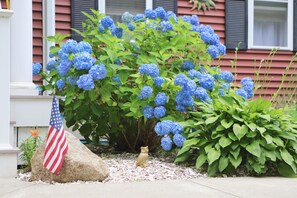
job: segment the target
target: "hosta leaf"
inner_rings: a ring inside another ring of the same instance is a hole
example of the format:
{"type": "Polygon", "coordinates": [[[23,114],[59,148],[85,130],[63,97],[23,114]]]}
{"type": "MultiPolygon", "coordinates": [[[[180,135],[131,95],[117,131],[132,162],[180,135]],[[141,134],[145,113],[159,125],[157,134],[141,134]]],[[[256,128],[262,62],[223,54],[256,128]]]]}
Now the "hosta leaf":
{"type": "Polygon", "coordinates": [[[297,175],[296,174],[290,166],[284,163],[282,163],[278,165],[278,170],[279,174],[285,177],[297,178],[297,175]]]}
{"type": "Polygon", "coordinates": [[[262,135],[266,130],[266,128],[262,127],[257,127],[257,128],[262,135]]]}
{"type": "Polygon", "coordinates": [[[207,159],[209,164],[210,165],[219,158],[221,154],[220,150],[214,149],[216,148],[212,148],[208,151],[207,155],[207,159]]]}
{"type": "Polygon", "coordinates": [[[221,172],[225,170],[225,169],[228,165],[229,161],[228,157],[222,156],[219,161],[219,171],[221,172]]]}
{"type": "Polygon", "coordinates": [[[255,123],[246,123],[245,121],[246,124],[251,130],[252,131],[254,132],[256,130],[257,126],[255,123]]]}
{"type": "Polygon", "coordinates": [[[208,168],[207,173],[209,177],[212,177],[216,175],[218,171],[218,164],[219,164],[217,160],[216,162],[215,162],[212,164],[208,166],[208,168]]]}
{"type": "Polygon", "coordinates": [[[240,149],[238,146],[238,148],[234,150],[230,150],[230,153],[233,155],[234,159],[237,159],[240,153],[240,149]]]}
{"type": "Polygon", "coordinates": [[[236,136],[238,139],[239,141],[248,131],[248,127],[245,125],[240,126],[239,124],[234,124],[233,127],[233,131],[236,136]]]}
{"type": "Polygon", "coordinates": [[[194,138],[184,141],[183,146],[179,151],[177,155],[177,156],[181,155],[186,152],[190,150],[191,146],[196,145],[199,141],[199,139],[197,138],[194,138]]]}
{"type": "Polygon", "coordinates": [[[265,136],[264,134],[265,141],[266,139],[267,144],[271,144],[273,140],[273,139],[270,135],[266,134],[265,136]]]}
{"type": "Polygon", "coordinates": [[[224,148],[232,143],[232,141],[228,138],[227,138],[224,136],[220,138],[219,142],[220,146],[224,148]]]}
{"type": "Polygon", "coordinates": [[[216,127],[216,131],[219,132],[225,130],[225,127],[221,126],[223,125],[219,125],[216,127]]]}
{"type": "Polygon", "coordinates": [[[188,152],[186,153],[184,153],[176,157],[176,158],[174,162],[174,163],[178,163],[187,161],[190,156],[190,153],[188,152]]]}
{"type": "Polygon", "coordinates": [[[198,169],[206,162],[207,157],[205,153],[201,153],[197,159],[196,160],[195,168],[198,169]]]}
{"type": "Polygon", "coordinates": [[[235,134],[230,132],[229,131],[228,136],[231,140],[236,141],[237,139],[238,138],[234,135],[235,134]]]}
{"type": "Polygon", "coordinates": [[[220,117],[218,116],[214,117],[211,117],[209,118],[205,121],[206,125],[214,123],[216,121],[218,121],[216,120],[220,117]]]}
{"type": "Polygon", "coordinates": [[[235,169],[240,165],[242,161],[242,157],[240,155],[237,159],[233,158],[229,153],[229,160],[235,169]]]}
{"type": "MultiPolygon", "coordinates": [[[[280,150],[280,153],[282,158],[287,164],[291,166],[294,162],[293,162],[294,160],[291,154],[284,148],[280,150]]],[[[294,171],[296,171],[295,169],[294,171]]]]}
{"type": "Polygon", "coordinates": [[[232,118],[228,123],[227,119],[223,119],[221,122],[222,126],[226,129],[230,128],[234,122],[232,118]]]}
{"type": "Polygon", "coordinates": [[[265,154],[264,155],[272,161],[275,162],[276,160],[276,155],[275,151],[271,151],[265,150],[265,154]]]}
{"type": "Polygon", "coordinates": [[[273,142],[277,145],[281,147],[284,147],[284,143],[281,139],[277,137],[273,137],[273,142]]]}
{"type": "Polygon", "coordinates": [[[261,148],[258,141],[253,141],[251,144],[246,146],[246,150],[253,155],[257,157],[260,157],[261,153],[261,148]]]}
{"type": "Polygon", "coordinates": [[[270,115],[266,114],[268,115],[264,115],[260,114],[259,117],[260,117],[267,120],[268,121],[270,121],[271,118],[270,115]]]}

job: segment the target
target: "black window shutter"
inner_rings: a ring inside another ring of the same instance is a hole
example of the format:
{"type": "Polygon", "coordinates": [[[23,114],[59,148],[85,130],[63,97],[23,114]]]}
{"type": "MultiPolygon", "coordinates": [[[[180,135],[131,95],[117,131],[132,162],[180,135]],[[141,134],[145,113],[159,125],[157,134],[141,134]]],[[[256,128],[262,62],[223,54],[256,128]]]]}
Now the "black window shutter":
{"type": "Polygon", "coordinates": [[[173,11],[176,15],[177,13],[177,0],[154,0],[153,3],[153,9],[157,8],[158,7],[162,7],[167,11],[173,11]]]}
{"type": "Polygon", "coordinates": [[[294,11],[294,15],[293,22],[294,20],[294,24],[293,28],[294,26],[294,31],[293,35],[294,43],[293,50],[297,52],[297,0],[294,0],[294,8],[293,6],[294,11]]]}
{"type": "MultiPolygon", "coordinates": [[[[90,9],[98,9],[98,0],[71,0],[71,28],[73,28],[82,31],[82,22],[86,20],[86,16],[83,15],[82,12],[83,11],[89,14],[93,14],[92,13],[90,9]]],[[[81,41],[82,39],[82,37],[72,30],[71,32],[72,36],[71,36],[73,40],[81,41]]]]}
{"type": "Polygon", "coordinates": [[[235,49],[238,45],[240,42],[239,49],[247,49],[248,29],[248,22],[247,1],[245,0],[226,0],[226,8],[225,12],[226,17],[225,21],[226,33],[226,48],[229,49],[235,49]]]}

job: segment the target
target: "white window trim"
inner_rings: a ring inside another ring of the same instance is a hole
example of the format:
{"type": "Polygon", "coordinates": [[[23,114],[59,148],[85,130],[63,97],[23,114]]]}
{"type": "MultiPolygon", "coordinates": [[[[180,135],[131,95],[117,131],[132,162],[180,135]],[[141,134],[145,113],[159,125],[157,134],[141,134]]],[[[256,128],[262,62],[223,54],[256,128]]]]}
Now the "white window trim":
{"type": "MultiPolygon", "coordinates": [[[[105,10],[106,6],[106,1],[108,0],[98,0],[98,10],[101,12],[99,13],[105,14],[106,12],[106,8],[105,10]]],[[[153,0],[146,0],[146,9],[153,9],[153,0]]]]}
{"type": "Polygon", "coordinates": [[[250,0],[249,2],[248,0],[248,48],[251,49],[272,49],[276,48],[280,50],[293,50],[293,4],[293,0],[282,1],[276,0],[261,0],[264,1],[269,1],[269,2],[273,1],[281,3],[287,3],[288,5],[288,13],[287,17],[288,27],[287,39],[288,45],[287,47],[273,46],[259,46],[253,45],[254,35],[254,0],[250,0]]]}

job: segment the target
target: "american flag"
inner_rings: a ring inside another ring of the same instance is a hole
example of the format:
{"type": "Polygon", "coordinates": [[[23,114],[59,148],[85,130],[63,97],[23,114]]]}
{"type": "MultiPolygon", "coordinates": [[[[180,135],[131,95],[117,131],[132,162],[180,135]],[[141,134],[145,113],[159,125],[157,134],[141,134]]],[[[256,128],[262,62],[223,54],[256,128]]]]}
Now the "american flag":
{"type": "Polygon", "coordinates": [[[44,158],[43,166],[50,171],[55,174],[59,173],[60,170],[64,161],[65,154],[66,154],[68,150],[68,146],[62,122],[61,115],[59,111],[59,109],[56,97],[54,96],[52,104],[51,116],[50,121],[49,129],[47,138],[46,143],[44,158]]]}

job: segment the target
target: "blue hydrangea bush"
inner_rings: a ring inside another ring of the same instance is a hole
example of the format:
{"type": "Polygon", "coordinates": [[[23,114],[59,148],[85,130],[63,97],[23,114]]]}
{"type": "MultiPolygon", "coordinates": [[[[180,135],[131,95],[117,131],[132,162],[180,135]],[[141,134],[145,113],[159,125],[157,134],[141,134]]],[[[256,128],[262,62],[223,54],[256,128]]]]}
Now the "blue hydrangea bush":
{"type": "MultiPolygon", "coordinates": [[[[251,170],[261,173],[266,170],[263,163],[254,165],[255,156],[259,157],[257,147],[255,152],[246,148],[250,140],[246,141],[242,154],[248,156],[238,160],[239,153],[236,149],[241,145],[241,140],[248,132],[243,133],[241,128],[249,109],[243,107],[250,105],[250,100],[254,95],[254,82],[248,77],[241,79],[240,84],[234,83],[234,75],[228,71],[223,71],[217,66],[211,66],[212,60],[225,55],[226,49],[220,41],[219,37],[210,26],[199,23],[197,15],[177,17],[172,11],[165,11],[161,6],[153,10],[147,10],[143,13],[133,15],[127,12],[122,15],[122,22],[115,23],[112,18],[93,11],[93,15],[84,14],[89,18],[83,23],[84,30],[78,33],[83,37],[83,41],[78,42],[70,39],[63,43],[64,36],[57,35],[48,39],[56,42],[59,46],[52,47],[50,57],[54,58],[48,63],[45,71],[42,75],[48,84],[42,88],[66,97],[60,106],[68,127],[73,127],[73,131],[78,129],[88,142],[98,143],[100,136],[107,136],[110,144],[119,148],[134,151],[142,145],[148,145],[151,151],[161,146],[166,152],[180,147],[176,162],[190,161],[194,158],[198,160],[197,168],[208,164],[210,176],[224,171],[229,167],[237,168],[239,164],[250,163],[251,170]],[[232,159],[226,160],[226,156],[229,151],[235,152],[232,159]],[[227,136],[220,133],[228,134],[229,127],[233,127],[234,135],[227,136]],[[220,136],[211,134],[219,127],[220,136]],[[212,150],[226,149],[218,154],[212,150]],[[241,106],[242,110],[234,109],[237,105],[241,106]],[[238,115],[233,115],[234,111],[239,111],[238,115]],[[225,110],[229,116],[224,117],[225,110]],[[219,164],[222,158],[223,167],[219,164]],[[222,141],[218,137],[226,137],[222,141]],[[219,104],[219,109],[215,108],[219,104]]],[[[257,133],[257,126],[245,124],[249,129],[256,133],[256,137],[265,133],[257,133]]],[[[296,162],[291,161],[289,165],[294,168],[296,162]]],[[[258,127],[265,127],[264,123],[258,127]]]]}

